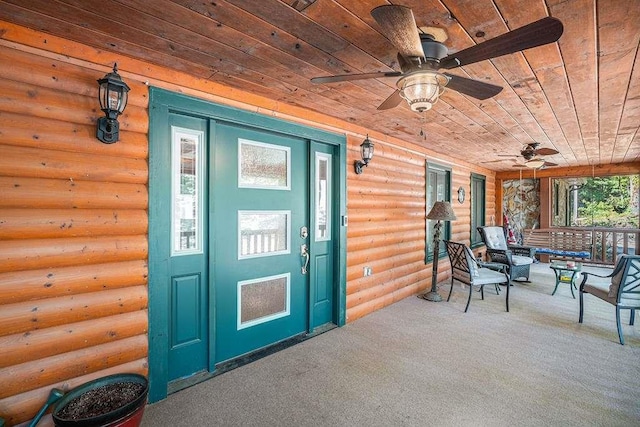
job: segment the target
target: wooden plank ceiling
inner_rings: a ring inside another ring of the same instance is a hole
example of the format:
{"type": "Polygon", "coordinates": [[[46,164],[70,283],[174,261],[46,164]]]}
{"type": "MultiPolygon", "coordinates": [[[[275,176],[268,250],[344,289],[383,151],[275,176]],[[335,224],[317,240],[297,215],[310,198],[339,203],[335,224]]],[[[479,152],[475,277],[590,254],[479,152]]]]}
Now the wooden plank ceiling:
{"type": "Polygon", "coordinates": [[[0,19],[103,49],[165,66],[286,103],[317,111],[496,170],[512,170],[523,144],[535,142],[561,152],[545,159],[563,166],[593,165],[640,161],[640,52],[640,0],[398,0],[393,3],[412,7],[418,26],[442,27],[448,36],[446,43],[450,54],[549,15],[560,19],[566,27],[558,43],[454,69],[453,73],[505,87],[500,94],[484,102],[447,90],[433,109],[423,114],[413,113],[404,104],[391,110],[378,111],[376,107],[394,91],[397,77],[318,85],[310,83],[310,77],[338,74],[399,70],[395,49],[369,14],[374,7],[390,3],[383,0],[151,0],[0,0],[0,19]]]}

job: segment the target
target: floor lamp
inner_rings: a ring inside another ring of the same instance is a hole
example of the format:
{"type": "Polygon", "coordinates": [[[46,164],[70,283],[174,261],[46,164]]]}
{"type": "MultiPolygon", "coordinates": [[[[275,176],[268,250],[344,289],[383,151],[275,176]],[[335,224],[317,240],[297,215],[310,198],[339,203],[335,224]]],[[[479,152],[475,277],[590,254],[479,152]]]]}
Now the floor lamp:
{"type": "Polygon", "coordinates": [[[431,290],[424,294],[420,295],[420,297],[426,300],[437,302],[442,301],[442,297],[437,293],[437,282],[438,260],[439,251],[440,235],[442,225],[441,221],[453,221],[457,219],[452,207],[448,201],[436,201],[426,218],[432,220],[436,220],[437,222],[434,227],[433,248],[432,275],[432,281],[431,290]]]}

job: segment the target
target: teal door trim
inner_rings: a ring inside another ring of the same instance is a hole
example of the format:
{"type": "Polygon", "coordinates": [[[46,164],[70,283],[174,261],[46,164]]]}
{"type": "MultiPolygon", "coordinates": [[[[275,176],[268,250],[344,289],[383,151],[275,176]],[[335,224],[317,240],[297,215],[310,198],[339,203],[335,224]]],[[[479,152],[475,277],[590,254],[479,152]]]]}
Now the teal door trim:
{"type": "MultiPolygon", "coordinates": [[[[339,239],[336,250],[336,264],[339,278],[338,295],[336,302],[337,323],[339,327],[346,323],[346,244],[347,240],[346,221],[346,173],[347,159],[345,135],[318,129],[280,119],[221,105],[154,87],[149,87],[149,252],[148,303],[149,329],[148,333],[149,347],[148,351],[150,388],[149,393],[149,403],[164,399],[167,395],[168,373],[168,341],[167,318],[170,301],[168,290],[153,285],[169,275],[169,260],[160,240],[155,238],[167,230],[170,225],[167,220],[161,220],[161,213],[170,208],[164,196],[170,184],[161,166],[170,163],[170,142],[166,137],[166,126],[171,112],[250,126],[258,129],[271,131],[334,145],[338,147],[339,157],[336,161],[339,166],[339,182],[335,196],[338,202],[339,239]]],[[[213,338],[210,342],[211,355],[215,349],[213,338]]],[[[210,319],[215,318],[215,313],[211,312],[210,319]]],[[[213,274],[214,265],[210,265],[210,270],[213,274]]],[[[210,128],[210,134],[213,135],[214,129],[210,128]]],[[[210,304],[211,311],[216,305],[210,304]]]]}

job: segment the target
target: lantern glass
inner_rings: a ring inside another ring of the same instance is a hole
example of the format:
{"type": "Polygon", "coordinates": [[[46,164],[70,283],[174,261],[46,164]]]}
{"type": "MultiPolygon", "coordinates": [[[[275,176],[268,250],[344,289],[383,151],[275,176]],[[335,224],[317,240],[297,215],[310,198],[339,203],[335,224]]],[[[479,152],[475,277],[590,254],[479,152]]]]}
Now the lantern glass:
{"type": "Polygon", "coordinates": [[[127,105],[129,88],[127,84],[123,82],[117,71],[117,64],[113,67],[113,72],[109,73],[102,78],[98,80],[99,88],[99,94],[98,94],[101,110],[105,113],[105,117],[98,118],[97,138],[104,143],[113,143],[117,141],[119,137],[119,124],[117,121],[117,117],[122,114],[127,105]]]}
{"type": "Polygon", "coordinates": [[[364,163],[366,164],[372,159],[374,151],[374,144],[370,142],[371,141],[367,138],[361,145],[361,157],[364,163]]]}

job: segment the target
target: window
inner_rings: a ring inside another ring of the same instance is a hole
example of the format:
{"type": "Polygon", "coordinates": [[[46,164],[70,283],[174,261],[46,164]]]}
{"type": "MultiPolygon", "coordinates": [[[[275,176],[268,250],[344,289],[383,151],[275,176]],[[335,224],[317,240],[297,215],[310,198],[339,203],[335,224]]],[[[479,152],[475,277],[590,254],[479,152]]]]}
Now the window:
{"type": "Polygon", "coordinates": [[[204,138],[204,132],[171,126],[172,138],[171,144],[172,148],[172,194],[171,249],[172,256],[202,253],[203,249],[202,235],[203,223],[203,214],[204,138]]]}
{"type": "Polygon", "coordinates": [[[471,190],[470,199],[471,219],[470,242],[470,246],[473,248],[483,244],[482,240],[477,228],[485,225],[486,195],[485,189],[486,187],[486,180],[485,176],[471,173],[471,190]]]}
{"type": "MultiPolygon", "coordinates": [[[[426,169],[426,208],[425,217],[433,206],[436,201],[451,201],[451,169],[432,163],[427,162],[426,169]]],[[[426,249],[425,264],[433,261],[433,238],[435,221],[430,220],[426,220],[426,249]]],[[[449,239],[451,235],[451,227],[450,222],[444,220],[440,240],[449,239]]],[[[439,247],[439,253],[438,258],[446,256],[446,249],[442,243],[439,247]]]]}

